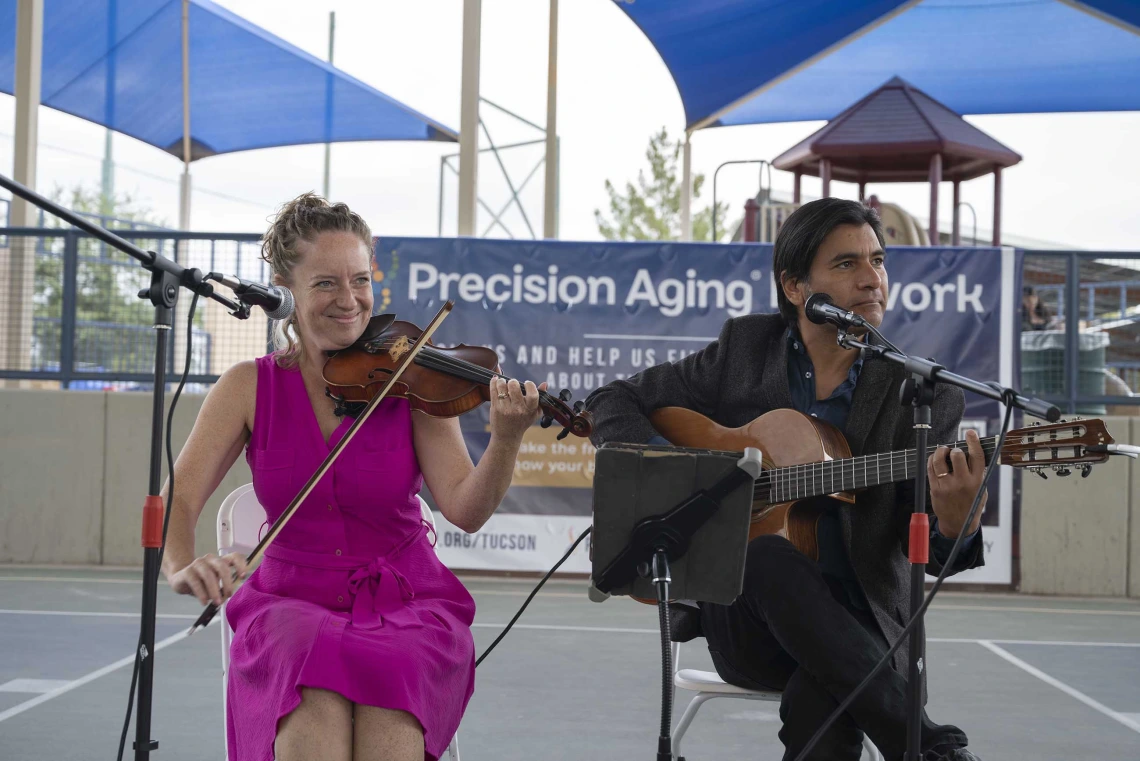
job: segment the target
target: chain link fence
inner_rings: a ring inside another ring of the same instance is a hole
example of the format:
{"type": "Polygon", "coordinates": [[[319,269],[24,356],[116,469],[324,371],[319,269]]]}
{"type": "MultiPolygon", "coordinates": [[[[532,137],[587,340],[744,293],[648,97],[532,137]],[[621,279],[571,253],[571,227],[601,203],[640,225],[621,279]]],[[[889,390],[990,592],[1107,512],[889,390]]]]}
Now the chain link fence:
{"type": "Polygon", "coordinates": [[[1024,257],[1021,320],[1021,385],[1025,393],[1046,397],[1071,413],[1097,414],[1140,414],[1140,253],[1047,252],[1031,251],[1024,257]]]}
{"type": "MultiPolygon", "coordinates": [[[[76,229],[0,228],[0,273],[6,274],[6,287],[0,288],[0,380],[5,386],[100,390],[150,390],[153,380],[156,341],[151,303],[137,294],[150,285],[150,274],[132,257],[76,229]]],[[[214,301],[199,299],[192,328],[188,331],[188,312],[192,295],[183,289],[179,295],[166,363],[168,376],[179,377],[184,367],[187,338],[191,339],[190,385],[203,392],[223,371],[238,361],[259,356],[267,351],[271,327],[263,312],[255,309],[248,320],[237,320],[214,301]]],[[[214,234],[136,229],[115,229],[116,233],[136,245],[205,272],[217,271],[260,282],[268,281],[268,266],[259,256],[258,234],[214,234]]]]}

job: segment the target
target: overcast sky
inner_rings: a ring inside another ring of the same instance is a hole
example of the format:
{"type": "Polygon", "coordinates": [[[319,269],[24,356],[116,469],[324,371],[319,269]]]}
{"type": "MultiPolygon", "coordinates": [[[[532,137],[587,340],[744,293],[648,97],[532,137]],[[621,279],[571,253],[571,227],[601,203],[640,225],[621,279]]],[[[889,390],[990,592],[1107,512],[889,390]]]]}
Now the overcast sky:
{"type": "MultiPolygon", "coordinates": [[[[684,114],[670,75],[646,38],[610,0],[564,0],[560,5],[558,131],[561,138],[561,236],[566,239],[598,239],[593,210],[606,205],[605,179],[621,186],[646,165],[643,156],[650,134],[664,126],[679,136],[684,114]]],[[[1140,130],[1140,113],[968,117],[969,121],[1023,155],[1025,161],[1004,173],[1003,229],[1010,234],[1089,249],[1140,250],[1140,153],[1134,141],[1140,130]]],[[[456,130],[459,123],[462,0],[434,0],[412,3],[389,0],[218,0],[220,4],[320,58],[327,57],[328,11],[337,11],[336,66],[456,130]]],[[[377,234],[436,235],[439,210],[440,158],[457,150],[457,145],[436,143],[334,144],[330,194],[363,214],[377,234]]],[[[275,206],[299,193],[321,188],[323,146],[306,146],[254,151],[204,159],[192,165],[194,183],[192,228],[199,230],[262,232],[275,206]]],[[[483,0],[482,96],[540,124],[544,123],[548,2],[544,0],[483,0]]],[[[99,185],[105,130],[72,117],[41,109],[38,187],[99,185]]],[[[177,223],[179,162],[168,154],[127,137],[115,136],[116,190],[131,193],[173,227],[177,223]]],[[[710,176],[719,163],[733,159],[771,159],[822,125],[817,122],[710,129],[693,137],[693,170],[710,176]]],[[[733,204],[736,218],[746,197],[756,192],[756,170],[731,166],[721,171],[718,195],[733,204]]],[[[926,185],[878,185],[870,190],[924,218],[929,211],[926,185]]],[[[480,163],[480,195],[496,210],[510,199],[497,165],[489,155],[480,163]]],[[[962,197],[976,208],[979,228],[989,229],[992,217],[992,179],[982,178],[963,185],[962,197]]],[[[539,138],[541,134],[485,108],[484,115],[496,143],[539,138]]],[[[13,98],[0,95],[0,166],[12,170],[13,98]]],[[[531,226],[542,233],[542,172],[537,173],[522,195],[531,226]]],[[[503,153],[517,184],[541,157],[541,145],[503,153]]],[[[449,175],[444,188],[444,234],[455,234],[456,180],[449,175]]],[[[521,214],[513,208],[503,217],[517,237],[529,237],[521,214]]],[[[791,190],[791,175],[774,172],[775,189],[791,190]]],[[[856,187],[836,182],[832,193],[854,198],[856,187]]],[[[940,214],[948,220],[950,201],[947,183],[940,214]]],[[[806,178],[805,192],[819,193],[818,179],[806,178]]],[[[965,235],[969,236],[970,214],[964,210],[965,235]]],[[[491,219],[481,212],[480,234],[491,219]]],[[[701,203],[709,201],[711,181],[701,203]]]]}

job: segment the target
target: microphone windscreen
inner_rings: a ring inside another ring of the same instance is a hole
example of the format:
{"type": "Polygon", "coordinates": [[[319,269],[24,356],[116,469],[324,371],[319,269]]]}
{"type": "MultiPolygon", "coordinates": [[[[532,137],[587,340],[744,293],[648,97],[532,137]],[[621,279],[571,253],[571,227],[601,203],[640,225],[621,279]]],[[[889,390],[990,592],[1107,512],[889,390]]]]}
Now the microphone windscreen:
{"type": "Polygon", "coordinates": [[[283,320],[289,317],[293,313],[295,304],[293,295],[289,289],[278,286],[274,286],[275,290],[282,295],[282,300],[280,305],[276,308],[272,310],[266,310],[266,313],[269,318],[275,320],[283,320]]]}
{"type": "Polygon", "coordinates": [[[825,316],[817,312],[814,308],[818,305],[832,304],[833,300],[827,293],[814,293],[808,299],[805,305],[805,314],[810,321],[816,324],[824,324],[828,321],[825,316]]]}

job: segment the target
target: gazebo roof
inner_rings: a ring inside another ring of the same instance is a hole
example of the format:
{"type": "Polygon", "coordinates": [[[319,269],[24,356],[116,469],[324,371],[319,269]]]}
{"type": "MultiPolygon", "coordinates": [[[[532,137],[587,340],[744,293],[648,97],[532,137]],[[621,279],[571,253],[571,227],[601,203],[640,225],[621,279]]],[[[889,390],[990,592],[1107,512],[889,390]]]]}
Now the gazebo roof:
{"type": "Polygon", "coordinates": [[[958,114],[896,76],[837,116],[821,129],[775,159],[772,164],[775,168],[815,176],[820,175],[820,159],[830,160],[832,179],[853,182],[896,182],[925,181],[929,180],[930,160],[934,154],[942,154],[942,179],[949,181],[965,181],[1020,162],[1022,157],[966,121],[958,114]]]}

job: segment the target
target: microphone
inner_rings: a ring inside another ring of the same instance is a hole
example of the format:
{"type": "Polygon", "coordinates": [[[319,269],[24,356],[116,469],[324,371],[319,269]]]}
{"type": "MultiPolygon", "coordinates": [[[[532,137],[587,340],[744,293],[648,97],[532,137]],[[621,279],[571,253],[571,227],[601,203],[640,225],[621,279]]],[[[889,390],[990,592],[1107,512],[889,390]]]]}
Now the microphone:
{"type": "Polygon", "coordinates": [[[867,327],[867,323],[857,314],[834,306],[833,300],[827,293],[815,293],[808,298],[805,307],[805,314],[810,321],[816,324],[830,323],[842,327],[867,327]]]}
{"type": "Polygon", "coordinates": [[[210,273],[210,277],[229,287],[243,304],[260,307],[271,320],[282,320],[288,317],[294,311],[294,297],[288,289],[272,285],[266,285],[241,279],[234,276],[217,273],[210,273]]]}

